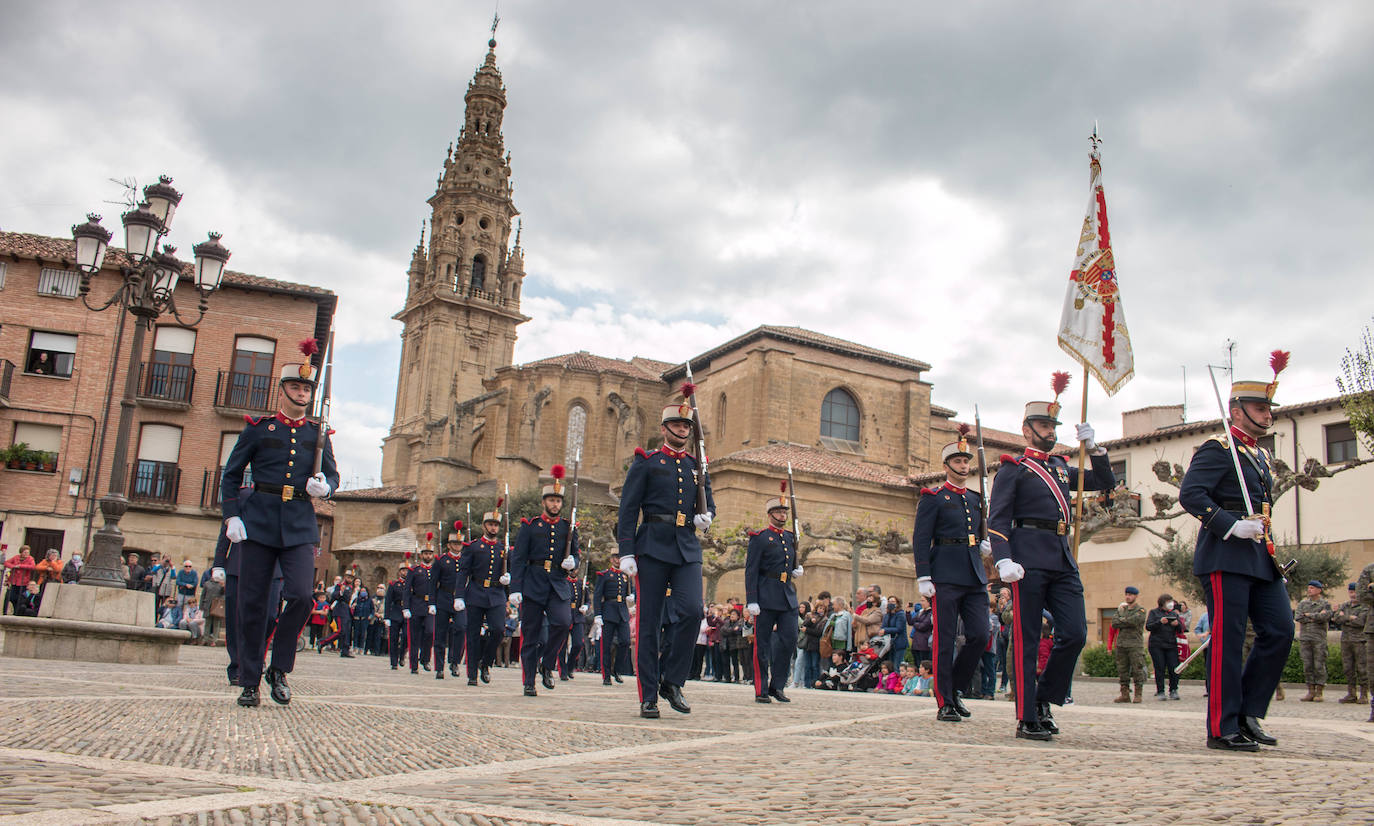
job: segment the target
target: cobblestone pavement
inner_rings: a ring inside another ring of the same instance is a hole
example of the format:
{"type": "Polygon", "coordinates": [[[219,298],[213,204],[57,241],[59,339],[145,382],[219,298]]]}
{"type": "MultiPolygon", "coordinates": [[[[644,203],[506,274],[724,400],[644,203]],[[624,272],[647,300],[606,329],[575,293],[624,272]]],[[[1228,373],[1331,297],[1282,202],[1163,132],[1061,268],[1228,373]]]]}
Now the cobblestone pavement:
{"type": "Polygon", "coordinates": [[[585,674],[535,698],[521,697],[516,669],[494,669],[490,686],[390,670],[381,658],[301,654],[292,681],[295,698],[289,707],[238,708],[223,675],[223,650],[186,647],[177,666],[120,666],[0,658],[0,825],[172,824],[744,824],[847,823],[1017,824],[1374,823],[1374,730],[1364,706],[1275,702],[1266,724],[1282,743],[1257,755],[1219,753],[1205,749],[1201,687],[1184,685],[1183,701],[1114,705],[1115,684],[1083,680],[1075,684],[1076,704],[1056,712],[1064,733],[1050,744],[1014,740],[1013,703],[971,700],[973,719],[956,724],[937,723],[929,699],[793,690],[791,705],[756,705],[747,686],[691,683],[686,690],[694,712],[681,716],[662,704],[663,720],[640,720],[633,683],[603,688],[597,675],[585,674]]]}

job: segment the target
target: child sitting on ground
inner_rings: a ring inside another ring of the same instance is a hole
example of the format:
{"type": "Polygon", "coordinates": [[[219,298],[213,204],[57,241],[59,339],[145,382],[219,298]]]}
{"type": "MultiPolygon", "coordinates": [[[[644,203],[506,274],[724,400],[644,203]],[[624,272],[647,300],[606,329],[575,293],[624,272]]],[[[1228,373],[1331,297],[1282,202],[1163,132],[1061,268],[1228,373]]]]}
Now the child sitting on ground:
{"type": "Polygon", "coordinates": [[[914,684],[913,689],[910,693],[915,696],[931,696],[932,672],[932,663],[928,660],[923,660],[920,665],[918,673],[914,680],[914,684]]]}

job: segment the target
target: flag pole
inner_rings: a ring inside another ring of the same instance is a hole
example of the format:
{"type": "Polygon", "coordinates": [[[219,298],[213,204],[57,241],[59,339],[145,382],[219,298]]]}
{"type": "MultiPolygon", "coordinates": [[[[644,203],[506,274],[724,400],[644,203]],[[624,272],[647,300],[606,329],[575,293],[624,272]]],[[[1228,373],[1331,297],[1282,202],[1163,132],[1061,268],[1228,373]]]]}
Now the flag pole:
{"type": "MultiPolygon", "coordinates": [[[[1083,500],[1085,488],[1084,483],[1086,456],[1087,451],[1085,443],[1080,441],[1078,451],[1077,496],[1075,500],[1072,555],[1076,564],[1079,554],[1080,533],[1084,504],[1083,500]]],[[[1088,396],[1088,381],[1089,373],[1086,361],[1083,361],[1084,375],[1082,386],[1082,394],[1080,422],[1087,422],[1088,396]]]]}

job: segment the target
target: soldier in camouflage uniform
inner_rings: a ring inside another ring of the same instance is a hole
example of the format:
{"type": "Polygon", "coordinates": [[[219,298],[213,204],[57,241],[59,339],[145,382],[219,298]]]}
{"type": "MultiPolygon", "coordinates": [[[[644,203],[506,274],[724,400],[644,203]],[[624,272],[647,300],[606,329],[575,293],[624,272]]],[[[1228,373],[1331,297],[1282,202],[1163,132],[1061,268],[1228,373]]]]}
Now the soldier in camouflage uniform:
{"type": "MultiPolygon", "coordinates": [[[[1366,665],[1374,663],[1374,562],[1363,569],[1356,583],[1357,600],[1367,609],[1366,622],[1364,627],[1366,646],[1366,665]]],[[[1368,722],[1374,723],[1374,690],[1371,690],[1371,712],[1368,722]]],[[[1367,672],[1367,678],[1371,683],[1370,688],[1374,689],[1374,678],[1367,672]]]]}
{"type": "Polygon", "coordinates": [[[1294,612],[1295,618],[1299,625],[1299,642],[1308,694],[1299,700],[1303,702],[1322,702],[1327,676],[1326,666],[1328,625],[1333,613],[1329,603],[1323,597],[1324,584],[1315,579],[1308,582],[1306,598],[1299,602],[1294,612]]]}
{"type": "Polygon", "coordinates": [[[1368,681],[1364,631],[1370,610],[1357,600],[1357,583],[1352,582],[1348,586],[1349,599],[1338,607],[1331,620],[1340,628],[1340,644],[1343,668],[1347,682],[1348,694],[1337,702],[1344,704],[1364,702],[1368,699],[1368,681]]]}
{"type": "Polygon", "coordinates": [[[1110,624],[1118,631],[1113,648],[1120,686],[1120,696],[1112,702],[1118,703],[1142,702],[1143,686],[1146,676],[1146,649],[1143,635],[1147,617],[1146,609],[1137,602],[1139,591],[1135,586],[1126,586],[1125,599],[1119,606],[1110,624]],[[1134,681],[1134,699],[1132,700],[1129,689],[1134,681]]]}

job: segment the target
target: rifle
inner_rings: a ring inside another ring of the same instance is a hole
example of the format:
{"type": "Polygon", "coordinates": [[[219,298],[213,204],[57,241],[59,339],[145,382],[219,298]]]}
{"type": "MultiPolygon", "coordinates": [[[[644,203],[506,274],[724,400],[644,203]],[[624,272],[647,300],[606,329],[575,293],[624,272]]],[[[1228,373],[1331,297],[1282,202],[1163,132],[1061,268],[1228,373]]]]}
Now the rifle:
{"type": "Polygon", "coordinates": [[[503,503],[505,507],[503,518],[505,527],[504,540],[504,544],[502,556],[502,575],[508,573],[508,563],[510,551],[510,525],[509,502],[509,487],[508,483],[504,483],[504,496],[498,501],[497,506],[499,509],[503,503]]]}
{"type": "Polygon", "coordinates": [[[467,518],[466,523],[465,540],[470,543],[472,541],[471,534],[471,526],[472,522],[471,517],[471,504],[469,501],[466,505],[467,518]]]}
{"type": "Polygon", "coordinates": [[[319,399],[319,434],[316,441],[312,467],[312,476],[321,472],[325,443],[329,430],[328,422],[330,414],[332,375],[332,360],[334,353],[333,339],[334,335],[331,329],[328,335],[324,361],[322,383],[322,392],[319,399]]]}
{"type": "Polygon", "coordinates": [[[787,467],[789,500],[793,526],[793,531],[799,554],[800,551],[800,533],[795,492],[795,485],[792,466],[789,460],[787,467]]]}
{"type": "Polygon", "coordinates": [[[699,467],[697,482],[697,495],[696,514],[705,514],[709,512],[706,489],[708,465],[704,442],[704,434],[699,411],[695,396],[696,386],[693,382],[693,377],[690,362],[686,362],[686,381],[682,387],[682,391],[691,409],[697,446],[696,457],[699,467]]]}
{"type": "Polygon", "coordinates": [[[977,404],[975,404],[975,422],[977,445],[977,456],[979,468],[980,518],[980,541],[987,538],[988,526],[989,505],[986,493],[986,465],[984,444],[981,429],[981,422],[977,404]]]}
{"type": "Polygon", "coordinates": [[[580,455],[581,451],[579,447],[575,454],[574,461],[571,506],[568,531],[565,541],[564,555],[565,559],[572,554],[573,531],[576,526],[577,512],[578,485],[580,466],[580,455]]]}

